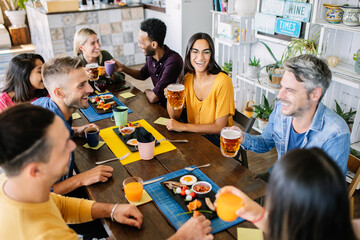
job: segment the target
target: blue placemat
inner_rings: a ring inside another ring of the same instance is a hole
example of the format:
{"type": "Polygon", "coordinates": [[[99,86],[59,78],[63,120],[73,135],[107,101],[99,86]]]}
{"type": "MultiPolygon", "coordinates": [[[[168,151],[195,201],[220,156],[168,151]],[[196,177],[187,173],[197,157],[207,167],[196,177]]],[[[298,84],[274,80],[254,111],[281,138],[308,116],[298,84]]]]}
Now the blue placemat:
{"type": "MultiPolygon", "coordinates": [[[[99,114],[95,111],[91,105],[90,103],[89,106],[87,109],[80,109],[80,110],[85,116],[89,121],[89,122],[93,122],[108,118],[110,118],[112,114],[112,112],[103,114],[99,114]]],[[[113,95],[113,98],[116,103],[120,106],[125,106],[122,102],[113,95]]],[[[133,111],[129,109],[128,108],[128,113],[132,113],[133,111]]],[[[98,94],[101,95],[105,95],[110,94],[112,93],[106,93],[102,94],[98,94]]]]}
{"type": "MultiPolygon", "coordinates": [[[[172,224],[177,229],[185,223],[191,217],[187,215],[183,215],[177,216],[178,213],[183,213],[184,211],[173,198],[169,195],[167,191],[162,187],[160,182],[155,182],[144,186],[145,189],[149,194],[160,209],[165,215],[172,224]]],[[[212,234],[222,231],[232,226],[244,221],[244,219],[239,218],[232,222],[226,222],[217,217],[211,220],[212,234]]],[[[217,185],[200,170],[197,169],[191,172],[200,179],[209,182],[212,186],[213,191],[216,192],[220,189],[217,185]]],[[[190,173],[190,171],[183,169],[161,176],[165,178],[161,182],[167,180],[183,175],[190,173]]]]}

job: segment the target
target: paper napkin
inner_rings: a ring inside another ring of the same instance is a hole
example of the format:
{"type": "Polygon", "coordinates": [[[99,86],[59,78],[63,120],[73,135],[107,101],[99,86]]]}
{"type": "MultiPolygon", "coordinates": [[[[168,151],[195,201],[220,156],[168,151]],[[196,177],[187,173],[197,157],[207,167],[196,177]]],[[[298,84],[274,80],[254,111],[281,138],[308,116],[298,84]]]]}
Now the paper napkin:
{"type": "Polygon", "coordinates": [[[137,202],[133,202],[128,200],[129,203],[133,205],[138,206],[144,204],[153,200],[150,196],[145,190],[144,188],[143,191],[142,196],[140,200],[140,201],[137,202]]]}
{"type": "Polygon", "coordinates": [[[81,115],[78,113],[73,113],[72,116],[73,120],[81,118],[81,115]]]}
{"type": "Polygon", "coordinates": [[[155,121],[154,122],[155,124],[164,125],[166,126],[166,121],[170,120],[169,119],[169,118],[160,117],[155,121]]]}
{"type": "Polygon", "coordinates": [[[127,98],[133,97],[136,96],[132,93],[130,92],[126,92],[118,95],[126,99],[127,98]]]}
{"type": "Polygon", "coordinates": [[[256,240],[263,240],[263,233],[260,229],[242,228],[237,228],[237,239],[240,240],[249,240],[247,239],[256,240]]]}
{"type": "Polygon", "coordinates": [[[97,150],[105,144],[105,142],[103,141],[99,141],[99,144],[98,145],[94,147],[90,147],[87,142],[85,145],[84,143],[83,147],[92,149],[97,150]]]}
{"type": "Polygon", "coordinates": [[[98,95],[100,94],[111,93],[107,90],[104,92],[100,92],[96,90],[95,89],[95,93],[98,95]]]}

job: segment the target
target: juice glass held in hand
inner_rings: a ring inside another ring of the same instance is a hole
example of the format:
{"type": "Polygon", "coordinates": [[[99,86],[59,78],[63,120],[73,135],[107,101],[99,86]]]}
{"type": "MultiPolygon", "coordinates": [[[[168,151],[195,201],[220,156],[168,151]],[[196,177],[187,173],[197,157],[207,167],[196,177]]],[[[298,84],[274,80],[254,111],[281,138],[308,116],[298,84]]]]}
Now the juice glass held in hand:
{"type": "Polygon", "coordinates": [[[171,84],[167,86],[167,101],[168,101],[171,108],[176,109],[180,109],[184,106],[185,98],[185,87],[183,84],[175,83],[176,84],[171,84]]]}
{"type": "Polygon", "coordinates": [[[229,128],[231,127],[226,127],[221,130],[220,141],[220,146],[223,156],[228,157],[235,157],[237,153],[240,148],[240,145],[242,141],[243,136],[243,132],[241,130],[233,129],[229,128]]]}
{"type": "Polygon", "coordinates": [[[231,193],[222,193],[216,201],[216,209],[218,217],[224,221],[230,222],[236,220],[237,217],[236,212],[239,209],[244,206],[244,202],[243,202],[242,198],[239,197],[231,193]]]}
{"type": "Polygon", "coordinates": [[[130,201],[135,202],[137,202],[141,200],[143,189],[143,180],[139,177],[128,177],[130,178],[126,178],[123,182],[124,189],[126,198],[130,201]]]}
{"type": "Polygon", "coordinates": [[[86,66],[85,67],[89,69],[89,70],[92,74],[92,78],[88,79],[92,81],[97,81],[99,76],[98,64],[96,63],[89,63],[91,64],[86,64],[86,66]]]}

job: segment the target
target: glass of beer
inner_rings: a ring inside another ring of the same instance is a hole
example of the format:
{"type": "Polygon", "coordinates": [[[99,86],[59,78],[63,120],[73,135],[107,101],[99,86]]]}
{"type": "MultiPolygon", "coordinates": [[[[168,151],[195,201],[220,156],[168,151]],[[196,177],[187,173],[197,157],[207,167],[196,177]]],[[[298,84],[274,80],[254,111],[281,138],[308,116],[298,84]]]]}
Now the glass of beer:
{"type": "Polygon", "coordinates": [[[240,147],[243,136],[243,132],[241,130],[233,129],[229,128],[231,127],[226,127],[221,130],[220,141],[220,146],[223,156],[228,157],[235,157],[240,147]]]}
{"type": "Polygon", "coordinates": [[[175,109],[179,109],[183,108],[185,100],[185,86],[182,84],[178,83],[174,83],[167,86],[167,99],[171,108],[175,109]]]}
{"type": "Polygon", "coordinates": [[[139,177],[129,177],[124,180],[123,183],[125,194],[126,197],[129,201],[136,202],[140,201],[142,196],[143,190],[143,180],[139,177]]]}
{"type": "Polygon", "coordinates": [[[87,64],[85,67],[89,69],[89,70],[92,74],[93,75],[92,78],[89,79],[92,81],[97,81],[99,76],[99,71],[98,67],[99,67],[97,63],[89,63],[91,64],[87,64]]]}

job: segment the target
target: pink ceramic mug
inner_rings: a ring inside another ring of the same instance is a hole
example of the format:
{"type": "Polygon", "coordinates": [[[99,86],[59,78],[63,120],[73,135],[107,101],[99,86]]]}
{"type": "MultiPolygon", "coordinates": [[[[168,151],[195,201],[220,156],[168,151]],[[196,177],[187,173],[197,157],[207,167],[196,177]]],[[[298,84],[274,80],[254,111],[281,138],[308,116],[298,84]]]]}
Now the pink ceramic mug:
{"type": "Polygon", "coordinates": [[[149,160],[153,159],[154,156],[155,140],[154,141],[146,143],[138,142],[138,146],[137,147],[139,151],[140,157],[143,160],[149,160]]]}

